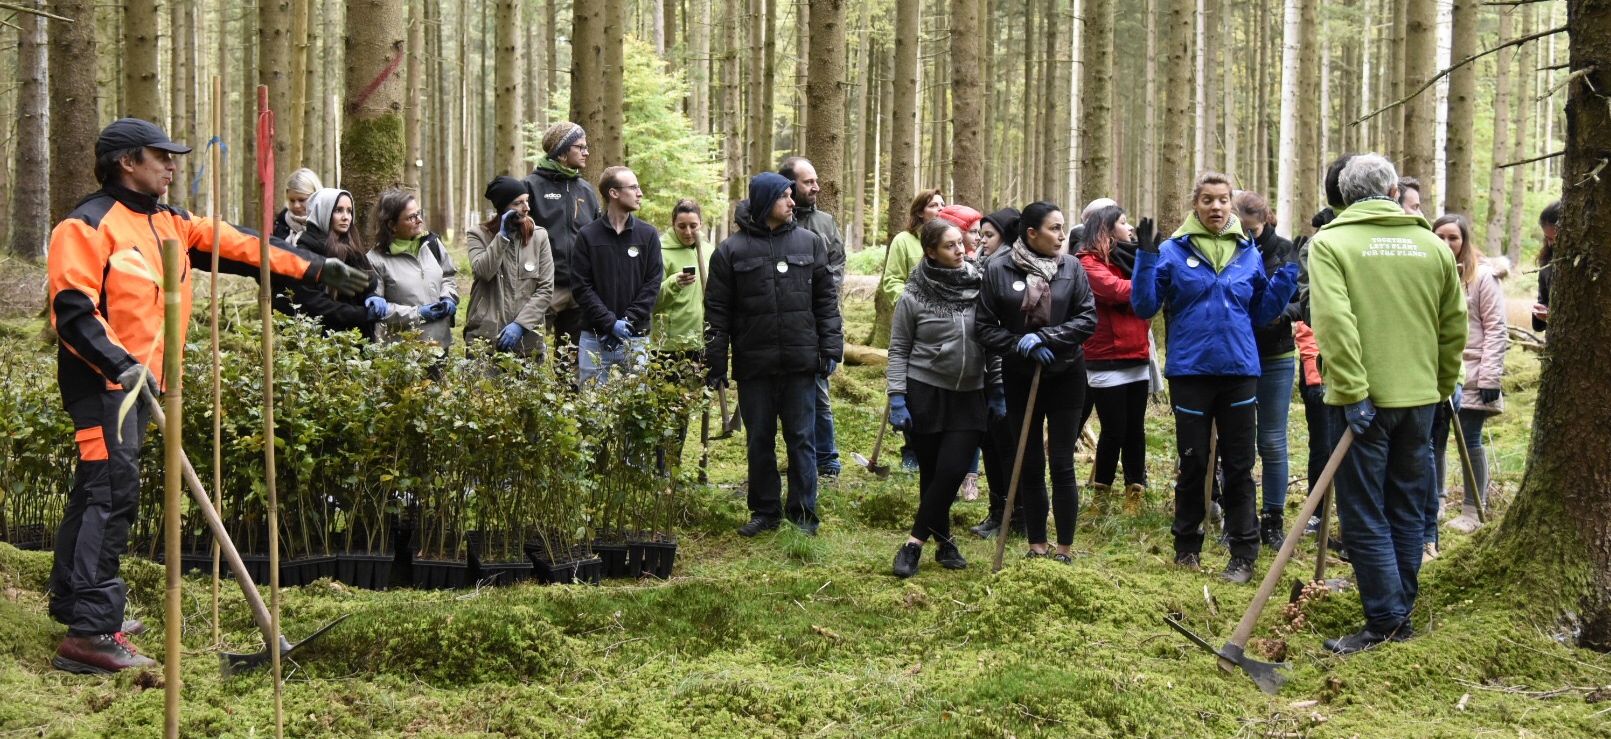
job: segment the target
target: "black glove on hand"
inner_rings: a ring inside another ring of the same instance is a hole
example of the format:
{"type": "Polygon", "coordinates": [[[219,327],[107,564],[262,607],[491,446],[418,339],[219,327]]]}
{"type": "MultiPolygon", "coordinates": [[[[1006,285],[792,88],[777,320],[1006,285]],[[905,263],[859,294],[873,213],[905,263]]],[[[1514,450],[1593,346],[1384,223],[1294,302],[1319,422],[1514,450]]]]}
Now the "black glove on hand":
{"type": "Polygon", "coordinates": [[[1502,391],[1498,388],[1479,388],[1480,399],[1483,404],[1488,405],[1492,405],[1500,399],[1502,391]]]}
{"type": "Polygon", "coordinates": [[[1142,218],[1136,229],[1136,239],[1139,249],[1150,253],[1157,254],[1162,240],[1160,236],[1156,234],[1154,221],[1150,218],[1142,218]]]}
{"type": "Polygon", "coordinates": [[[1293,243],[1293,248],[1288,260],[1290,262],[1302,264],[1302,254],[1309,240],[1308,236],[1298,236],[1293,243]]]}
{"type": "Polygon", "coordinates": [[[336,290],[340,295],[354,295],[367,289],[370,283],[370,277],[367,273],[352,267],[337,259],[326,259],[317,279],[319,283],[336,290]]]}
{"type": "Polygon", "coordinates": [[[139,393],[143,384],[152,381],[149,370],[142,364],[136,363],[129,368],[120,373],[116,379],[126,393],[139,393]]]}

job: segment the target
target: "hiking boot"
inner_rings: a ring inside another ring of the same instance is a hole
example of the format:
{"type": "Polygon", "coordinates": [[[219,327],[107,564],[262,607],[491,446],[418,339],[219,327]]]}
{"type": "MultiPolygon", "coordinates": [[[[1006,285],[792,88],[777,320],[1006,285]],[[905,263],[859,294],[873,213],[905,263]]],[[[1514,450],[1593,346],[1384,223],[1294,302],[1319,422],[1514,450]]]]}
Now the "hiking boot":
{"type": "Polygon", "coordinates": [[[753,537],[763,532],[777,529],[781,521],[777,518],[756,514],[748,522],[737,529],[738,534],[745,537],[753,537]]]}
{"type": "Polygon", "coordinates": [[[141,655],[122,632],[89,636],[67,636],[59,645],[51,664],[57,669],[78,674],[110,674],[129,668],[140,669],[157,666],[155,661],[141,655]]]}
{"type": "Polygon", "coordinates": [[[126,636],[138,636],[144,634],[148,628],[140,621],[136,619],[130,619],[122,622],[120,631],[126,636]]]}
{"type": "Polygon", "coordinates": [[[958,570],[966,568],[967,562],[954,542],[947,540],[940,540],[935,555],[935,561],[946,569],[958,570]]]}
{"type": "Polygon", "coordinates": [[[1026,551],[1023,559],[1040,559],[1050,557],[1049,552],[1038,552],[1032,549],[1026,551]]]}
{"type": "Polygon", "coordinates": [[[1061,564],[1072,565],[1073,561],[1070,555],[1058,553],[1054,553],[1051,557],[1052,560],[1061,564]]]}
{"type": "Polygon", "coordinates": [[[988,540],[993,539],[999,531],[1001,523],[999,519],[992,518],[988,516],[983,520],[969,529],[970,532],[981,539],[988,540]]]}
{"type": "Polygon", "coordinates": [[[1473,508],[1464,508],[1462,513],[1445,524],[1450,530],[1462,534],[1471,534],[1483,525],[1482,524],[1473,508]]]}
{"type": "Polygon", "coordinates": [[[978,482],[979,477],[977,473],[967,473],[959,490],[959,497],[964,501],[973,501],[978,499],[980,493],[978,482]]]}
{"type": "Polygon", "coordinates": [[[1265,511],[1260,518],[1260,539],[1264,547],[1272,551],[1278,551],[1285,542],[1283,513],[1279,511],[1265,511]]]}
{"type": "Polygon", "coordinates": [[[1139,516],[1145,504],[1145,488],[1141,483],[1127,485],[1124,491],[1123,510],[1126,516],[1139,516]]]}
{"type": "Polygon", "coordinates": [[[1436,542],[1426,542],[1423,546],[1423,556],[1422,565],[1424,566],[1433,560],[1437,559],[1440,553],[1436,542]]]}
{"type": "Polygon", "coordinates": [[[896,553],[893,566],[893,574],[900,579],[908,578],[916,574],[920,565],[922,550],[922,545],[908,541],[896,553]]]}
{"type": "Polygon", "coordinates": [[[1323,641],[1323,647],[1339,655],[1348,655],[1367,650],[1389,641],[1401,642],[1413,637],[1413,628],[1406,623],[1391,634],[1385,634],[1373,631],[1367,627],[1355,633],[1323,641]]]}
{"type": "Polygon", "coordinates": [[[902,449],[901,456],[901,470],[908,473],[915,473],[919,471],[919,465],[914,452],[908,447],[902,449]]]}
{"type": "Polygon", "coordinates": [[[1201,563],[1200,558],[1200,554],[1195,552],[1186,552],[1182,553],[1177,553],[1174,560],[1176,566],[1195,571],[1200,569],[1201,563]]]}
{"type": "Polygon", "coordinates": [[[1232,557],[1221,574],[1221,578],[1229,583],[1244,584],[1250,582],[1253,576],[1252,561],[1241,557],[1232,557]]]}
{"type": "Polygon", "coordinates": [[[1112,489],[1110,484],[1092,483],[1089,486],[1091,503],[1089,509],[1091,515],[1099,517],[1106,516],[1109,512],[1112,489]]]}

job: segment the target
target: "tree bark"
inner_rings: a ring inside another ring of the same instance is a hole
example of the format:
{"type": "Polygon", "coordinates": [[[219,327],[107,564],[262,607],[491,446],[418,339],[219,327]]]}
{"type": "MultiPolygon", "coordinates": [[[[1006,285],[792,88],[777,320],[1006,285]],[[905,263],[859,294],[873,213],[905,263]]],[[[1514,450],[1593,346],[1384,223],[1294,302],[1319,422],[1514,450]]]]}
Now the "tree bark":
{"type": "Polygon", "coordinates": [[[571,56],[569,120],[582,126],[587,133],[592,151],[584,176],[593,181],[602,170],[604,129],[603,113],[604,93],[606,1],[573,2],[573,20],[571,36],[571,56]]]}
{"type": "Polygon", "coordinates": [[[158,78],[160,68],[158,49],[158,0],[127,0],[124,7],[125,18],[122,27],[122,82],[126,103],[119,113],[161,124],[163,115],[158,78]]]}
{"type": "Polygon", "coordinates": [[[49,178],[50,196],[49,221],[53,222],[65,217],[80,199],[96,189],[92,157],[99,130],[96,99],[97,51],[93,3],[89,0],[57,0],[51,4],[52,12],[81,20],[76,23],[60,25],[49,33],[49,139],[50,161],[57,165],[49,178]]]}
{"type": "MultiPolygon", "coordinates": [[[[1388,101],[1399,100],[1408,92],[1405,85],[1407,62],[1407,43],[1406,30],[1408,14],[1408,6],[1413,0],[1388,0],[1392,14],[1389,29],[1387,78],[1388,101]]],[[[1405,112],[1404,105],[1385,112],[1384,133],[1387,157],[1396,162],[1402,162],[1404,150],[1405,112]]]]}
{"type": "MultiPolygon", "coordinates": [[[[1511,126],[1511,156],[1504,161],[1513,162],[1528,158],[1529,122],[1533,103],[1538,41],[1533,41],[1517,47],[1517,62],[1512,81],[1513,85],[1511,107],[1515,116],[1511,126]]],[[[1506,254],[1512,264],[1520,264],[1524,231],[1527,227],[1524,213],[1525,203],[1527,166],[1510,167],[1511,184],[1507,201],[1509,208],[1506,254]]],[[[1520,34],[1526,36],[1536,31],[1536,6],[1524,5],[1515,10],[1521,14],[1520,34]]]]}
{"type": "MultiPolygon", "coordinates": [[[[1163,121],[1158,176],[1158,232],[1171,233],[1182,223],[1189,206],[1189,198],[1194,173],[1189,171],[1191,147],[1185,144],[1191,136],[1193,93],[1191,74],[1172,73],[1167,78],[1167,102],[1163,121]]],[[[1162,0],[1165,11],[1161,38],[1168,71],[1190,69],[1195,0],[1162,0]]]]}
{"type": "Polygon", "coordinates": [[[354,223],[368,224],[367,214],[382,190],[402,184],[404,151],[403,98],[405,83],[402,67],[406,41],[404,0],[347,0],[347,17],[362,20],[347,26],[345,78],[349,81],[345,106],[348,112],[342,138],[342,185],[352,193],[357,211],[354,223]]]}
{"type": "MultiPolygon", "coordinates": [[[[50,229],[50,182],[52,178],[47,140],[49,133],[47,86],[47,48],[46,19],[36,15],[18,15],[15,21],[25,29],[18,33],[17,91],[17,141],[14,173],[18,173],[10,207],[12,225],[10,253],[27,260],[36,260],[43,253],[50,229]]],[[[43,0],[34,0],[35,7],[43,9],[43,0]]]]}
{"type": "Polygon", "coordinates": [[[766,66],[765,55],[765,0],[748,0],[746,11],[748,31],[748,62],[743,70],[747,83],[745,87],[745,104],[748,115],[745,134],[748,147],[745,154],[747,162],[745,169],[754,172],[770,169],[770,157],[771,121],[767,118],[763,98],[771,88],[770,80],[762,75],[766,66]]]}
{"type": "MultiPolygon", "coordinates": [[[[551,94],[558,89],[558,55],[557,0],[544,0],[544,28],[549,40],[544,49],[545,59],[543,70],[545,77],[545,88],[551,94]]],[[[571,42],[571,53],[575,54],[576,44],[573,31],[571,42]]],[[[547,114],[545,110],[545,119],[547,114]]]]}
{"type": "Polygon", "coordinates": [[[517,22],[520,12],[517,0],[498,0],[496,8],[496,57],[494,65],[495,87],[495,143],[496,165],[493,174],[519,175],[524,173],[523,157],[520,149],[519,122],[520,104],[518,78],[523,66],[519,63],[517,22]]]}
{"type": "Polygon", "coordinates": [[[886,246],[905,226],[905,210],[917,190],[915,164],[915,133],[917,129],[917,94],[918,36],[917,31],[920,27],[920,0],[897,0],[894,22],[895,31],[893,90],[891,125],[890,167],[885,240],[886,246]]]}
{"type": "Polygon", "coordinates": [[[1194,128],[1192,136],[1193,146],[1192,170],[1199,173],[1209,168],[1208,146],[1209,126],[1212,117],[1207,92],[1207,48],[1204,18],[1206,0],[1195,0],[1193,12],[1193,68],[1192,76],[1194,100],[1193,107],[1194,113],[1193,117],[1194,128]]]}
{"type": "MultiPolygon", "coordinates": [[[[1279,139],[1277,159],[1284,163],[1294,163],[1298,154],[1299,131],[1298,118],[1302,40],[1301,25],[1303,0],[1284,0],[1281,65],[1281,97],[1279,119],[1279,139]]],[[[1296,191],[1297,167],[1283,165],[1278,171],[1276,206],[1277,234],[1291,239],[1297,210],[1296,191]]]]}
{"type": "Polygon", "coordinates": [[[427,101],[422,84],[422,64],[424,56],[424,29],[423,6],[435,0],[404,0],[408,7],[407,54],[404,89],[405,93],[404,141],[405,145],[403,182],[406,186],[417,190],[422,186],[420,160],[422,146],[422,122],[425,117],[421,107],[427,101]]]}
{"type": "Polygon", "coordinates": [[[764,126],[761,130],[760,155],[756,164],[757,170],[773,169],[775,165],[773,154],[776,148],[776,123],[777,119],[776,98],[777,62],[777,5],[784,0],[764,0],[764,29],[763,68],[758,70],[761,82],[758,86],[761,90],[762,118],[764,126]]]}
{"type": "MultiPolygon", "coordinates": [[[[1508,47],[1497,52],[1495,65],[1492,163],[1497,164],[1507,161],[1512,151],[1510,124],[1511,67],[1514,63],[1516,47],[1508,47]]],[[[1505,203],[1505,170],[1494,168],[1489,171],[1488,208],[1484,231],[1484,248],[1488,255],[1501,255],[1506,231],[1507,209],[1505,203]]],[[[1498,36],[1501,42],[1513,37],[1515,17],[1513,9],[1501,9],[1499,13],[1498,36]]]]}
{"type": "Polygon", "coordinates": [[[626,143],[624,137],[624,43],[626,24],[624,0],[605,0],[606,12],[604,31],[603,105],[602,116],[603,131],[601,144],[589,139],[597,154],[589,159],[586,177],[595,184],[603,169],[609,166],[626,164],[626,143]]]}
{"type": "Polygon", "coordinates": [[[1115,7],[1113,0],[1085,0],[1082,39],[1081,147],[1082,153],[1079,179],[1081,188],[1075,203],[1082,203],[1115,193],[1112,155],[1112,132],[1111,121],[1113,117],[1114,33],[1115,7]]]}
{"type": "Polygon", "coordinates": [[[810,14],[811,24],[809,43],[809,73],[807,79],[807,129],[805,150],[815,166],[822,186],[817,206],[820,210],[841,215],[841,196],[845,126],[845,102],[843,93],[845,78],[844,56],[845,52],[845,0],[811,0],[810,14]]]}
{"type": "Polygon", "coordinates": [[[795,16],[795,49],[794,64],[795,78],[791,98],[794,115],[789,149],[799,151],[805,146],[810,125],[809,118],[811,111],[807,98],[810,72],[811,44],[810,37],[813,14],[806,0],[793,0],[792,4],[795,16]]]}
{"type": "MultiPolygon", "coordinates": [[[[258,84],[269,86],[269,108],[274,112],[277,134],[274,138],[274,153],[277,164],[276,176],[283,181],[285,175],[301,164],[290,156],[290,139],[292,112],[292,21],[290,0],[258,0],[258,84]]],[[[278,199],[282,197],[280,183],[272,183],[267,197],[278,199]]]]}
{"type": "Polygon", "coordinates": [[[690,90],[689,110],[695,134],[707,134],[711,132],[710,118],[711,36],[714,30],[711,24],[711,0],[692,0],[688,20],[689,31],[686,42],[691,45],[686,64],[690,90]]]}
{"type": "MultiPolygon", "coordinates": [[[[194,105],[197,64],[193,57],[194,31],[193,19],[194,3],[169,1],[170,52],[169,57],[169,109],[170,113],[169,134],[175,140],[188,143],[200,150],[195,134],[198,119],[194,105]]],[[[197,158],[193,156],[177,158],[174,182],[170,189],[168,201],[172,204],[186,206],[192,198],[189,189],[197,158]]]]}
{"type": "MultiPolygon", "coordinates": [[[[1450,74],[1448,115],[1446,121],[1445,178],[1444,211],[1473,215],[1474,107],[1476,88],[1476,67],[1468,63],[1450,74]]],[[[1478,0],[1454,0],[1450,59],[1457,60],[1465,58],[1476,52],[1478,0]]]]}
{"type": "Polygon", "coordinates": [[[983,178],[985,171],[982,117],[984,89],[980,75],[981,65],[981,39],[978,0],[951,0],[950,58],[952,79],[951,92],[953,197],[957,201],[983,210],[985,201],[983,178]]]}
{"type": "MultiPolygon", "coordinates": [[[[1422,182],[1422,201],[1430,211],[1438,196],[1434,191],[1436,121],[1435,116],[1435,97],[1430,90],[1406,102],[1404,117],[1404,147],[1400,170],[1401,174],[1416,177],[1422,182]]],[[[1404,88],[1406,92],[1420,88],[1436,71],[1437,36],[1436,31],[1437,4],[1429,2],[1407,2],[1404,88]]]]}
{"type": "Polygon", "coordinates": [[[292,0],[290,7],[291,22],[290,49],[290,89],[288,94],[289,104],[283,115],[287,120],[287,148],[289,159],[285,166],[301,167],[306,163],[305,118],[303,113],[308,107],[308,87],[310,4],[309,0],[292,0]]]}
{"type": "Polygon", "coordinates": [[[1311,232],[1308,216],[1321,206],[1323,199],[1320,195],[1322,181],[1318,155],[1322,150],[1319,119],[1321,112],[1314,102],[1320,98],[1319,0],[1300,0],[1300,19],[1301,35],[1298,92],[1301,103],[1298,107],[1297,126],[1299,156],[1292,162],[1296,172],[1297,180],[1294,188],[1295,222],[1289,226],[1291,234],[1307,234],[1311,232]]]}
{"type": "Polygon", "coordinates": [[[1141,144],[1141,179],[1140,202],[1136,204],[1137,220],[1141,217],[1156,217],[1159,212],[1157,195],[1158,173],[1158,153],[1159,149],[1157,115],[1159,106],[1154,103],[1158,100],[1157,85],[1157,35],[1159,27],[1159,0],[1146,0],[1145,13],[1145,39],[1144,88],[1145,98],[1141,144]]]}

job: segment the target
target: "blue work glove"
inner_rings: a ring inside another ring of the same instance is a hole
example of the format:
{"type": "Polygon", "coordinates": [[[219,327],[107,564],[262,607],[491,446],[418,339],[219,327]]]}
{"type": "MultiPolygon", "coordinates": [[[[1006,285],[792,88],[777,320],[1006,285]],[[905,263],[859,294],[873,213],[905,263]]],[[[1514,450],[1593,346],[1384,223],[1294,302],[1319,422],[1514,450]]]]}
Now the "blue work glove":
{"type": "Polygon", "coordinates": [[[991,421],[1001,421],[1007,417],[1007,410],[1005,393],[1002,385],[988,385],[986,389],[987,405],[991,421]]]}
{"type": "Polygon", "coordinates": [[[527,330],[521,325],[515,322],[511,322],[502,329],[496,344],[497,349],[502,350],[510,350],[518,343],[527,330]]]}
{"type": "Polygon", "coordinates": [[[367,316],[369,320],[378,320],[384,318],[390,311],[389,305],[385,299],[379,296],[370,296],[364,302],[367,312],[367,316]]]}
{"type": "Polygon", "coordinates": [[[443,318],[447,315],[446,308],[443,302],[439,302],[428,305],[419,307],[417,313],[420,320],[427,323],[434,322],[443,318]]]}
{"type": "Polygon", "coordinates": [[[1043,366],[1049,366],[1055,362],[1055,355],[1049,347],[1043,346],[1038,346],[1030,353],[1030,358],[1043,366]]]}
{"type": "Polygon", "coordinates": [[[1368,397],[1357,402],[1349,404],[1345,407],[1345,411],[1348,427],[1352,429],[1356,436],[1365,434],[1371,426],[1377,410],[1368,397]]]}
{"type": "Polygon", "coordinates": [[[913,425],[913,418],[907,407],[905,394],[896,394],[889,397],[889,421],[892,427],[897,430],[910,430],[913,425]]]}
{"type": "Polygon", "coordinates": [[[505,212],[501,219],[500,232],[511,240],[515,240],[520,230],[522,217],[513,210],[510,210],[505,212]]]}
{"type": "Polygon", "coordinates": [[[456,314],[456,310],[458,303],[457,298],[450,297],[442,299],[441,303],[444,307],[443,317],[450,316],[456,314]]]}
{"type": "Polygon", "coordinates": [[[819,369],[818,373],[820,377],[827,378],[834,374],[840,364],[837,360],[827,357],[819,357],[819,369]]]}
{"type": "Polygon", "coordinates": [[[1449,399],[1452,404],[1454,413],[1458,413],[1462,409],[1463,403],[1463,384],[1457,383],[1454,390],[1449,399]]]}
{"type": "Polygon", "coordinates": [[[1500,399],[1501,391],[1499,388],[1479,388],[1479,392],[1481,401],[1484,405],[1491,405],[1495,403],[1500,399]]]}
{"type": "Polygon", "coordinates": [[[1032,332],[1022,336],[1016,347],[1017,352],[1022,356],[1026,358],[1030,357],[1032,352],[1035,348],[1043,343],[1042,337],[1037,333],[1032,332]]]}
{"type": "Polygon", "coordinates": [[[633,332],[631,324],[627,321],[623,319],[617,319],[612,326],[611,332],[614,337],[623,341],[633,337],[633,332]]]}
{"type": "Polygon", "coordinates": [[[1293,284],[1297,282],[1300,270],[1299,265],[1295,262],[1288,262],[1277,270],[1277,276],[1281,276],[1285,278],[1285,282],[1289,284],[1293,284]]]}

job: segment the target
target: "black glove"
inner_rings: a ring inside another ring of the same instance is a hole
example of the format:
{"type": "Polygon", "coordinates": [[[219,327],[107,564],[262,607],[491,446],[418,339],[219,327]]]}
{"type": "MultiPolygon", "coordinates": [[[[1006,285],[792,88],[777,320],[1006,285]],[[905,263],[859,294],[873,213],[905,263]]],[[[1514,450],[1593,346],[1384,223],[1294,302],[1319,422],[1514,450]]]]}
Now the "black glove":
{"type": "Polygon", "coordinates": [[[352,267],[337,259],[326,259],[317,279],[319,283],[334,289],[342,295],[352,295],[362,292],[369,287],[371,278],[369,274],[352,267]]]}
{"type": "Polygon", "coordinates": [[[126,393],[139,393],[143,384],[151,382],[152,378],[148,369],[143,365],[137,362],[127,369],[120,373],[116,379],[126,393]]]}
{"type": "Polygon", "coordinates": [[[1479,388],[1480,401],[1485,405],[1491,405],[1498,401],[1501,396],[1501,390],[1498,388],[1479,388]]]}
{"type": "Polygon", "coordinates": [[[1150,253],[1157,254],[1162,240],[1160,235],[1156,234],[1154,221],[1150,218],[1142,218],[1136,229],[1136,239],[1139,249],[1150,253]]]}
{"type": "Polygon", "coordinates": [[[1301,391],[1301,396],[1306,403],[1323,403],[1325,391],[1325,386],[1321,384],[1319,385],[1303,385],[1301,391]]]}
{"type": "Polygon", "coordinates": [[[721,390],[728,386],[728,380],[725,373],[713,370],[707,374],[705,385],[706,387],[713,390],[721,390]]]}
{"type": "Polygon", "coordinates": [[[1293,248],[1291,252],[1288,256],[1288,262],[1302,264],[1302,254],[1309,240],[1308,236],[1299,236],[1293,243],[1293,248]]]}

